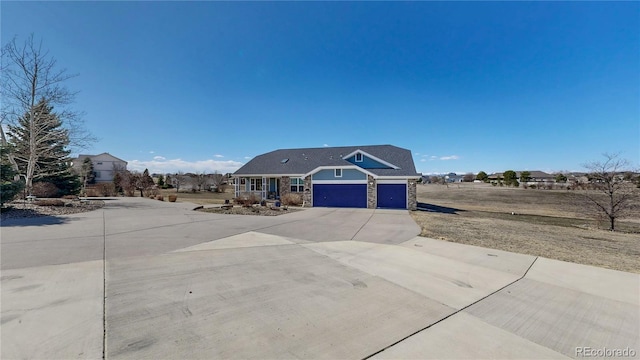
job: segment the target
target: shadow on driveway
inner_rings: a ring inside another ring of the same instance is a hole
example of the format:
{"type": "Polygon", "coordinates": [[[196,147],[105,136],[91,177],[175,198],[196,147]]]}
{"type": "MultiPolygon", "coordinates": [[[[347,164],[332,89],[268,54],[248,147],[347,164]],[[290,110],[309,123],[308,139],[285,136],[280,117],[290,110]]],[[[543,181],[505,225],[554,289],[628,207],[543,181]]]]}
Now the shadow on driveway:
{"type": "Polygon", "coordinates": [[[440,206],[432,204],[422,203],[419,202],[417,205],[417,210],[422,211],[433,212],[447,214],[453,214],[457,215],[457,212],[464,212],[465,210],[454,208],[440,206]]]}
{"type": "Polygon", "coordinates": [[[32,217],[9,218],[1,220],[0,226],[5,227],[24,227],[52,225],[56,225],[68,223],[74,219],[68,217],[64,218],[56,216],[45,216],[39,215],[32,217]]]}

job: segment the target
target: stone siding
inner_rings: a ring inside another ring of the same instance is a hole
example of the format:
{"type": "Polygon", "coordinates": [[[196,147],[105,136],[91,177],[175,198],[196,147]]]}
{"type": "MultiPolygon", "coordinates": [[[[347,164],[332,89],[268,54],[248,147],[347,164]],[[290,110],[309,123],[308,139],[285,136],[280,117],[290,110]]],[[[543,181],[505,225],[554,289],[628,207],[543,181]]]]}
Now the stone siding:
{"type": "Polygon", "coordinates": [[[408,182],[408,209],[411,210],[416,210],[417,208],[417,197],[416,180],[411,178],[408,182]]]}
{"type": "Polygon", "coordinates": [[[375,179],[370,175],[367,175],[367,208],[373,209],[377,208],[377,183],[375,179]]]}
{"type": "Polygon", "coordinates": [[[311,177],[310,175],[304,178],[304,185],[303,202],[305,206],[312,207],[313,203],[311,193],[311,188],[312,184],[311,181],[311,177]]]}
{"type": "Polygon", "coordinates": [[[290,177],[286,176],[282,176],[280,181],[279,188],[279,194],[281,198],[285,195],[291,193],[290,186],[291,188],[291,182],[290,177]]]}

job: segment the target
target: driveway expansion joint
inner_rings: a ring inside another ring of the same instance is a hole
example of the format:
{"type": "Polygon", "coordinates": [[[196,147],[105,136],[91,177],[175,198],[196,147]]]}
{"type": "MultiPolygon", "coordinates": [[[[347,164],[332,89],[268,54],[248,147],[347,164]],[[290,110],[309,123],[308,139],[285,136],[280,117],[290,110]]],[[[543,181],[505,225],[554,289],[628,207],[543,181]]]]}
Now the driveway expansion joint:
{"type": "Polygon", "coordinates": [[[364,360],[369,359],[398,344],[408,339],[413,336],[418,334],[455,315],[484,300],[509,287],[515,284],[524,278],[533,266],[538,258],[537,255],[530,265],[521,277],[498,289],[475,301],[457,310],[433,323],[408,335],[397,341],[377,351],[361,359],[364,360]]]}

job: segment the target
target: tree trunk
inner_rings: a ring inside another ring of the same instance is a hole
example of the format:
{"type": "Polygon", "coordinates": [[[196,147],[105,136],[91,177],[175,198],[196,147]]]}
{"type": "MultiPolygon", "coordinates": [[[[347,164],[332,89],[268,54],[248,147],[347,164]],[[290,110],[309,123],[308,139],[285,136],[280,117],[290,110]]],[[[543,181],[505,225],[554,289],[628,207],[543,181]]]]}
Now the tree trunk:
{"type": "Polygon", "coordinates": [[[615,217],[610,217],[610,231],[615,231],[615,217]]]}

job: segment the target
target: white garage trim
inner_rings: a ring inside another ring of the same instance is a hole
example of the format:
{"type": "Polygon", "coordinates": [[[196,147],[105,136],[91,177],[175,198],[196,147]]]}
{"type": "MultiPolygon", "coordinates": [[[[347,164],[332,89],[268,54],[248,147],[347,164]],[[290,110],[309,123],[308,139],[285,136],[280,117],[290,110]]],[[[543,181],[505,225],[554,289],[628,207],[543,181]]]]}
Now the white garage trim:
{"type": "Polygon", "coordinates": [[[390,179],[381,179],[377,180],[378,185],[379,184],[407,184],[407,179],[400,180],[390,179]]]}
{"type": "Polygon", "coordinates": [[[336,180],[314,180],[313,179],[312,184],[334,184],[336,185],[341,184],[367,184],[367,180],[344,180],[338,179],[336,180]]]}

